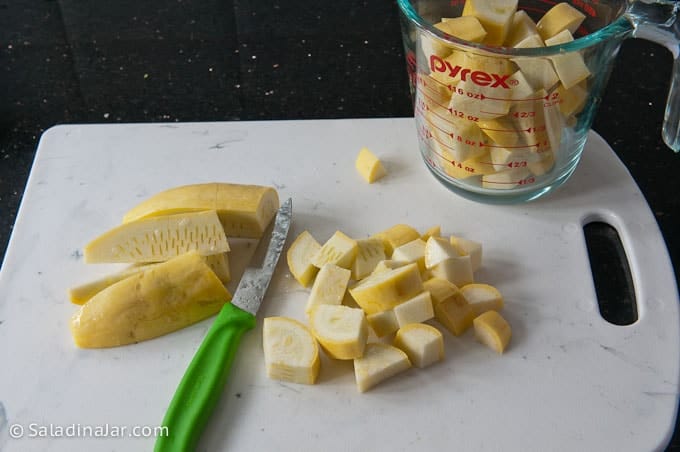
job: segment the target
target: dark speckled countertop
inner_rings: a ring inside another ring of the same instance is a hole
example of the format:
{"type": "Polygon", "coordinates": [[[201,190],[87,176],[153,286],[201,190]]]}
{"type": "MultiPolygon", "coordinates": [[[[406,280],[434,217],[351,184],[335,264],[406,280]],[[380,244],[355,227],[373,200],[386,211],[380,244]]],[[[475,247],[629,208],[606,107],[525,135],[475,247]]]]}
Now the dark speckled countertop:
{"type": "MultiPolygon", "coordinates": [[[[89,0],[0,0],[0,252],[4,255],[40,135],[52,125],[74,123],[153,122],[388,117],[402,117],[412,115],[396,5],[393,1],[317,1],[191,0],[97,2],[89,0]]],[[[660,132],[673,57],[664,47],[632,38],[623,44],[593,128],[607,140],[628,168],[647,199],[664,236],[677,274],[680,262],[680,158],[663,145],[660,132]]],[[[680,450],[680,436],[677,432],[668,450],[680,450]]]]}

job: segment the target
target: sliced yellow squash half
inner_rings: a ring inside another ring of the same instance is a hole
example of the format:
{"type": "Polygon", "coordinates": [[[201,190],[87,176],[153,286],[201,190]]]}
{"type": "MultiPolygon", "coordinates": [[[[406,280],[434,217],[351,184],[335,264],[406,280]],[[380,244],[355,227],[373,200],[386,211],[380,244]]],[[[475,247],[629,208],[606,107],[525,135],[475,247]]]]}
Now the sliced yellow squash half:
{"type": "Polygon", "coordinates": [[[106,232],[86,245],[84,249],[84,258],[86,263],[136,263],[164,261],[190,251],[196,250],[203,255],[219,254],[230,250],[226,236],[215,210],[208,211],[146,218],[120,225],[106,232]]]}
{"type": "Polygon", "coordinates": [[[142,202],[125,214],[123,218],[123,223],[131,222],[142,218],[208,210],[216,210],[227,236],[233,237],[254,238],[260,237],[279,207],[279,199],[275,188],[265,186],[224,183],[206,183],[180,186],[163,191],[142,202]]]}
{"type": "Polygon", "coordinates": [[[154,266],[111,285],[98,293],[85,303],[71,319],[71,331],[76,345],[83,348],[104,348],[130,344],[153,338],[178,330],[208,317],[218,312],[224,304],[231,299],[231,295],[205,261],[197,252],[191,252],[154,266]]]}

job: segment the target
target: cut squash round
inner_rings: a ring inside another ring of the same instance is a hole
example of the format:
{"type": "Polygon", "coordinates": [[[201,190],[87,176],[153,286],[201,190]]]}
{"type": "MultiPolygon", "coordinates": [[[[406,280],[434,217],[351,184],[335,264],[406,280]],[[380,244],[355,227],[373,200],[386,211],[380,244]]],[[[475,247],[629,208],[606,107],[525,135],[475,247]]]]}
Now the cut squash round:
{"type": "Polygon", "coordinates": [[[430,325],[419,323],[412,323],[403,327],[398,330],[394,340],[393,345],[400,349],[406,353],[413,366],[420,368],[426,367],[444,359],[444,342],[442,333],[436,328],[430,325]]]}
{"type": "Polygon", "coordinates": [[[487,311],[474,319],[473,323],[476,338],[482,343],[499,354],[503,353],[509,344],[511,337],[511,328],[507,321],[496,311],[487,311]]]}
{"type": "Polygon", "coordinates": [[[403,224],[397,224],[374,235],[376,237],[383,241],[385,250],[386,256],[390,257],[394,249],[402,245],[420,237],[419,232],[409,225],[403,224]]]}
{"type": "Polygon", "coordinates": [[[394,313],[399,327],[403,327],[412,323],[420,323],[433,318],[434,314],[431,296],[429,292],[425,291],[406,301],[398,305],[394,309],[394,313]]]}
{"type": "Polygon", "coordinates": [[[263,345],[265,364],[268,377],[272,379],[302,384],[314,384],[317,379],[320,367],[320,359],[318,343],[308,328],[297,320],[285,317],[266,317],[263,323],[263,345]]]}
{"type": "Polygon", "coordinates": [[[369,325],[377,337],[383,337],[396,332],[399,328],[399,324],[393,310],[388,310],[386,311],[378,312],[367,316],[367,320],[369,325]]]}
{"type": "Polygon", "coordinates": [[[357,156],[355,163],[356,169],[366,182],[370,184],[384,177],[387,173],[385,168],[379,158],[368,149],[366,148],[362,148],[357,156]]]}
{"type": "Polygon", "coordinates": [[[359,280],[370,274],[375,268],[378,263],[385,260],[384,244],[383,244],[382,240],[376,238],[358,239],[357,242],[357,250],[356,257],[352,266],[352,279],[359,280]]]}
{"type": "Polygon", "coordinates": [[[295,279],[304,287],[308,287],[313,281],[318,272],[319,268],[315,266],[311,263],[312,257],[320,250],[321,246],[317,240],[307,231],[303,231],[293,242],[290,246],[287,252],[287,262],[289,270],[295,279]]]}
{"type": "Polygon", "coordinates": [[[406,353],[398,348],[388,344],[380,343],[368,343],[365,348],[363,356],[354,360],[355,379],[359,392],[364,392],[381,382],[398,374],[410,368],[411,364],[406,353]]]}
{"type": "Polygon", "coordinates": [[[400,267],[373,274],[361,281],[348,291],[357,303],[368,315],[391,309],[395,306],[422,292],[422,281],[417,264],[413,263],[400,267]]]}
{"type": "Polygon", "coordinates": [[[338,305],[342,304],[350,278],[351,271],[327,262],[319,271],[310,292],[305,310],[308,315],[314,307],[318,305],[338,305]]]}
{"type": "Polygon", "coordinates": [[[326,352],[331,358],[344,360],[357,358],[363,355],[368,336],[368,326],[364,312],[357,308],[352,308],[342,305],[317,305],[311,311],[309,317],[310,326],[313,334],[326,352]]]}
{"type": "Polygon", "coordinates": [[[473,283],[464,286],[460,288],[460,291],[471,306],[476,316],[480,315],[485,312],[490,310],[497,311],[501,310],[504,306],[504,301],[502,295],[497,288],[487,284],[473,283]]]}
{"type": "Polygon", "coordinates": [[[315,266],[319,268],[328,263],[330,263],[346,269],[351,270],[354,261],[356,257],[358,245],[356,241],[340,231],[336,231],[321,247],[311,258],[311,263],[315,266]]]}

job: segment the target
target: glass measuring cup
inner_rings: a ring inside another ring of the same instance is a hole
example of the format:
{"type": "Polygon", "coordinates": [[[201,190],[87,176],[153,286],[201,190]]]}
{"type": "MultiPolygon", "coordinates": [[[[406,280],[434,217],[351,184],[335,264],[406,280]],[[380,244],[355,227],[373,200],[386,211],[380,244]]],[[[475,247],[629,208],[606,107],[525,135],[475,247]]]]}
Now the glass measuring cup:
{"type": "MultiPolygon", "coordinates": [[[[576,168],[620,45],[628,37],[640,37],[660,43],[670,49],[675,59],[663,127],[663,140],[673,151],[680,152],[680,23],[676,18],[680,13],[680,2],[665,0],[654,1],[610,0],[569,0],[565,2],[583,15],[582,22],[571,32],[545,39],[545,47],[536,47],[536,41],[523,42],[522,33],[534,33],[517,26],[509,28],[501,45],[491,45],[478,38],[467,40],[452,35],[453,31],[440,23],[463,15],[465,0],[398,0],[412,98],[420,151],[429,170],[449,189],[467,198],[490,203],[512,203],[533,200],[550,192],[565,182],[576,168]]],[[[558,2],[548,0],[518,0],[518,9],[536,22],[558,2]]],[[[492,6],[501,0],[486,0],[492,6]]],[[[467,31],[475,36],[475,28],[467,31]]],[[[492,26],[491,33],[499,33],[492,26]]]]}

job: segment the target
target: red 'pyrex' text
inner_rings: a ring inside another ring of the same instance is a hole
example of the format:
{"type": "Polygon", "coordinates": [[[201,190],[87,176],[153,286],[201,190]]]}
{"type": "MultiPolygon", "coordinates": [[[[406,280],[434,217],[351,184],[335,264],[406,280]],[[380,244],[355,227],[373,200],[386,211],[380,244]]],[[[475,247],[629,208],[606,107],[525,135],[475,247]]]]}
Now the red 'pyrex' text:
{"type": "Polygon", "coordinates": [[[452,66],[450,62],[435,55],[430,55],[430,70],[433,72],[448,73],[449,77],[454,78],[459,76],[462,81],[467,81],[468,79],[479,86],[495,88],[500,87],[506,89],[511,89],[507,82],[510,75],[502,75],[461,67],[460,65],[452,66]]]}

